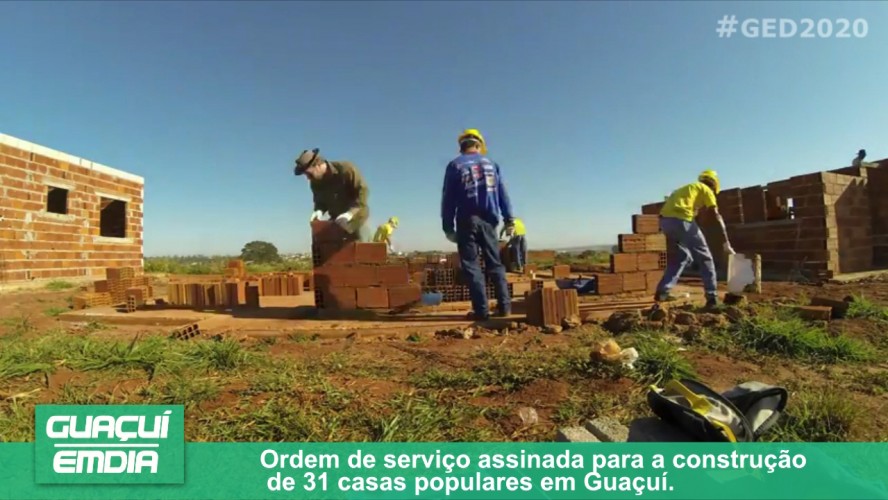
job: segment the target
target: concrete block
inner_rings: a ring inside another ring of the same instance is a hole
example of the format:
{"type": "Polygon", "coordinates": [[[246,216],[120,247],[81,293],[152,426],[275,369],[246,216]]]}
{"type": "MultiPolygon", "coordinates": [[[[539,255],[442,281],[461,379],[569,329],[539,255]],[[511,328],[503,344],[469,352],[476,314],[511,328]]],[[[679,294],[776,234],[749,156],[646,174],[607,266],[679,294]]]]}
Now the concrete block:
{"type": "Polygon", "coordinates": [[[585,428],[603,442],[626,442],[628,439],[629,431],[628,427],[620,423],[615,419],[608,417],[602,417],[587,421],[585,428]]]}
{"type": "Polygon", "coordinates": [[[556,442],[585,442],[590,443],[602,442],[584,427],[574,426],[576,427],[570,427],[559,429],[556,436],[556,442]]]}

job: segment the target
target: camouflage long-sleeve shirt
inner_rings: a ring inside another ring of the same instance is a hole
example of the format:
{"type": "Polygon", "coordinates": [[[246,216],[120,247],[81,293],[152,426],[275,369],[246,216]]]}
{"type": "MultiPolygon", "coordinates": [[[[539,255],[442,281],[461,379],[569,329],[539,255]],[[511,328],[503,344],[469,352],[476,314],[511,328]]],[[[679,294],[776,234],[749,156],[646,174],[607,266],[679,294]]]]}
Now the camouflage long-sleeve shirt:
{"type": "Polygon", "coordinates": [[[352,213],[353,217],[351,224],[353,228],[357,229],[364,225],[369,217],[368,201],[369,189],[361,173],[353,163],[345,161],[341,162],[328,161],[330,172],[322,180],[310,182],[314,201],[314,209],[327,212],[333,219],[346,212],[352,213]]]}

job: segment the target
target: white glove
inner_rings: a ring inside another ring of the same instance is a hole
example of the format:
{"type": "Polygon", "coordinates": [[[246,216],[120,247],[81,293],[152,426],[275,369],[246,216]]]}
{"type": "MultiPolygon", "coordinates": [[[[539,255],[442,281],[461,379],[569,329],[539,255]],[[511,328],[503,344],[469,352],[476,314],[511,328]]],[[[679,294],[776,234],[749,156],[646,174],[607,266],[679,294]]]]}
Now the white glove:
{"type": "Polygon", "coordinates": [[[324,212],[320,210],[313,211],[310,217],[310,222],[320,219],[324,212]]]}
{"type": "Polygon", "coordinates": [[[353,217],[353,215],[349,212],[345,212],[336,218],[335,222],[339,225],[344,229],[348,231],[349,229],[349,224],[353,217]]]}
{"type": "Polygon", "coordinates": [[[446,237],[449,241],[453,243],[457,243],[457,237],[455,233],[446,233],[446,237]]]}

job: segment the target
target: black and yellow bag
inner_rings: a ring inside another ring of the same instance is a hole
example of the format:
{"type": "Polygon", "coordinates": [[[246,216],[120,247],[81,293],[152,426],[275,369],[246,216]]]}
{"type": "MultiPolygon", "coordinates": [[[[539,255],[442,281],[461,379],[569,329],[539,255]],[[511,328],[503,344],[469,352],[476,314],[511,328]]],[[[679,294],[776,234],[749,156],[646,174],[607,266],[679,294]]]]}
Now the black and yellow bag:
{"type": "Polygon", "coordinates": [[[756,382],[747,382],[720,394],[698,381],[683,379],[669,381],[662,389],[652,385],[647,396],[649,405],[655,414],[663,420],[679,427],[692,437],[702,441],[755,442],[776,423],[787,403],[788,392],[783,388],[756,382]]]}

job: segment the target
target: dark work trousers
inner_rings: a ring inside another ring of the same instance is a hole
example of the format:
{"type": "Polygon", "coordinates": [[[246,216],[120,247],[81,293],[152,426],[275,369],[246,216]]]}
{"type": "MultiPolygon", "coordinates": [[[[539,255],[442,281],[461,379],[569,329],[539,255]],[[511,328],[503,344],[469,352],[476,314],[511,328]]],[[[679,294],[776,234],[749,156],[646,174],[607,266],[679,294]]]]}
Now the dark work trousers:
{"type": "Polygon", "coordinates": [[[509,311],[511,306],[504,266],[500,259],[498,242],[494,225],[476,216],[465,218],[458,218],[456,226],[458,251],[463,274],[468,284],[474,313],[478,317],[485,317],[489,314],[488,299],[486,294],[485,277],[478,258],[480,254],[484,260],[487,273],[492,277],[497,301],[498,308],[509,311]]]}
{"type": "Polygon", "coordinates": [[[527,259],[527,243],[524,235],[515,235],[510,242],[510,248],[512,252],[512,259],[518,269],[522,269],[525,267],[527,259]]]}

